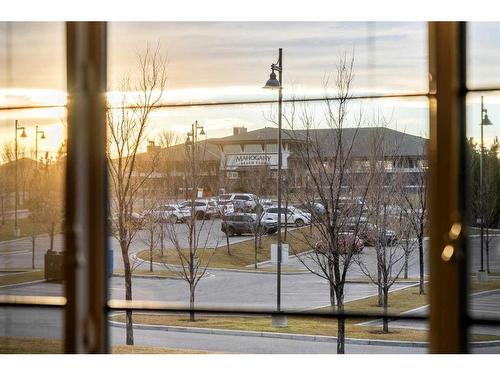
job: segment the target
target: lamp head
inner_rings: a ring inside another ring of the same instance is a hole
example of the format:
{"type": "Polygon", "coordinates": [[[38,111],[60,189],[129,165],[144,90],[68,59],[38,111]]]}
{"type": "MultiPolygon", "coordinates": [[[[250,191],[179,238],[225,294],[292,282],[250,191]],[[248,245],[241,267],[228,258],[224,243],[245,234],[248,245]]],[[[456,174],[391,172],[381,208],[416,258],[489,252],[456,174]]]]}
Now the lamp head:
{"type": "Polygon", "coordinates": [[[24,128],[23,127],[22,132],[20,136],[22,138],[27,138],[27,135],[24,128]]]}
{"type": "Polygon", "coordinates": [[[203,135],[201,136],[206,135],[205,130],[204,132],[204,128],[202,125],[200,135],[203,135]]]}
{"type": "Polygon", "coordinates": [[[277,79],[274,70],[272,70],[269,80],[268,80],[263,88],[266,89],[279,89],[281,85],[280,86],[280,82],[277,79]]]}
{"type": "Polygon", "coordinates": [[[41,138],[42,139],[46,139],[46,137],[44,131],[42,131],[40,139],[41,138]]]}
{"type": "Polygon", "coordinates": [[[482,125],[493,125],[493,124],[489,118],[485,110],[485,114],[482,120],[482,125]]]}

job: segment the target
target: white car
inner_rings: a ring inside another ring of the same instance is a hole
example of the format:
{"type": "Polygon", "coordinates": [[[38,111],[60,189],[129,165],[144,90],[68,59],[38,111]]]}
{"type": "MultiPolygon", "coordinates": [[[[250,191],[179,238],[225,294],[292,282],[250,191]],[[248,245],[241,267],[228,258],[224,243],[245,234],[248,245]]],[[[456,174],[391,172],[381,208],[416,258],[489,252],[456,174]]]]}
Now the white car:
{"type": "MultiPolygon", "coordinates": [[[[287,225],[293,225],[298,226],[309,225],[311,222],[311,215],[296,208],[292,206],[289,206],[288,209],[284,207],[281,207],[281,222],[283,226],[286,218],[287,225]]],[[[265,210],[262,220],[265,221],[277,221],[278,215],[278,208],[276,205],[265,210]]]]}
{"type": "Polygon", "coordinates": [[[252,211],[256,208],[257,204],[257,198],[254,194],[240,193],[229,193],[227,194],[223,194],[219,195],[217,199],[219,203],[225,204],[228,203],[232,203],[235,211],[252,211]]]}
{"type": "Polygon", "coordinates": [[[227,216],[232,214],[235,212],[234,207],[234,205],[230,202],[221,202],[215,199],[211,199],[210,202],[214,202],[217,211],[216,216],[219,217],[227,216]]]}
{"type": "Polygon", "coordinates": [[[191,210],[179,207],[179,205],[175,204],[166,204],[160,206],[156,209],[144,212],[142,216],[151,215],[160,222],[168,222],[172,223],[183,222],[186,218],[190,216],[190,211],[191,210]]]}
{"type": "MultiPolygon", "coordinates": [[[[216,202],[212,200],[196,200],[194,203],[194,207],[195,215],[196,219],[209,219],[214,216],[217,216],[218,212],[218,208],[216,202]]],[[[179,204],[180,209],[187,210],[189,213],[188,217],[191,215],[192,205],[192,201],[185,201],[179,204]]]]}

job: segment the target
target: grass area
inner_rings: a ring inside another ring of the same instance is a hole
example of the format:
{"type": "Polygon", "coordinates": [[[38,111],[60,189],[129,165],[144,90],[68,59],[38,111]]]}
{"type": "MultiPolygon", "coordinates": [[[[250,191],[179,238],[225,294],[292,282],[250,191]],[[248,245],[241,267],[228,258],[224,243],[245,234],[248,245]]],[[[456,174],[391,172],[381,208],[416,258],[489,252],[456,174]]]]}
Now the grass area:
{"type": "MultiPolygon", "coordinates": [[[[238,330],[281,333],[291,333],[312,335],[333,336],[337,336],[337,319],[325,318],[288,317],[288,326],[285,328],[278,328],[272,327],[270,316],[217,316],[197,315],[195,322],[190,322],[187,315],[155,314],[143,314],[135,313],[133,316],[134,323],[189,327],[196,327],[218,329],[238,330]]],[[[346,334],[347,338],[368,339],[412,341],[428,341],[428,332],[424,330],[406,329],[390,329],[389,333],[383,333],[379,327],[368,327],[356,325],[359,321],[357,320],[346,320],[346,334]]],[[[498,336],[482,335],[476,335],[473,340],[491,340],[498,339],[498,336]]],[[[124,313],[113,317],[113,321],[124,322],[125,318],[124,313]]]]}
{"type": "Polygon", "coordinates": [[[480,282],[473,280],[469,285],[469,292],[473,293],[478,292],[497,289],[500,289],[500,280],[496,279],[491,279],[486,282],[480,282]]]}
{"type": "MultiPolygon", "coordinates": [[[[288,328],[272,328],[270,316],[215,316],[198,314],[195,322],[190,322],[187,315],[171,314],[134,314],[134,322],[143,324],[211,328],[216,329],[245,330],[267,332],[292,333],[314,335],[337,336],[337,319],[327,318],[288,317],[288,328]]],[[[346,336],[350,338],[411,341],[428,341],[428,332],[424,330],[393,328],[389,325],[390,333],[383,333],[380,327],[371,327],[357,325],[368,319],[348,319],[346,323],[346,336]]],[[[389,302],[389,313],[396,314],[427,305],[428,301],[428,294],[420,295],[418,286],[395,291],[390,293],[389,302]]],[[[346,312],[369,313],[383,312],[381,308],[377,306],[377,297],[376,296],[345,303],[346,312]]],[[[473,283],[472,288],[473,292],[496,289],[500,288],[500,280],[491,280],[486,283],[473,283]]],[[[473,335],[473,341],[499,340],[499,336],[489,335],[473,335]]],[[[124,314],[113,316],[114,321],[124,322],[124,314]]],[[[321,309],[328,311],[330,307],[321,309]]]]}
{"type": "MultiPolygon", "coordinates": [[[[59,354],[63,353],[63,344],[62,340],[38,338],[4,337],[0,337],[0,354],[59,354]]],[[[163,348],[140,346],[114,345],[112,347],[112,354],[206,354],[211,353],[206,351],[181,349],[163,348]]]]}
{"type": "MultiPolygon", "coordinates": [[[[18,226],[21,230],[20,237],[30,236],[33,232],[38,235],[47,232],[43,225],[39,223],[35,224],[28,218],[18,219],[18,226]]],[[[19,238],[14,236],[14,220],[6,220],[4,224],[0,226],[0,241],[4,241],[19,238]]]]}
{"type": "MultiPolygon", "coordinates": [[[[201,264],[205,264],[210,259],[209,267],[220,268],[225,268],[251,270],[247,266],[255,263],[254,245],[253,236],[247,240],[230,245],[230,249],[231,255],[229,255],[225,246],[218,247],[215,251],[212,249],[199,249],[198,254],[200,257],[201,264]]],[[[258,251],[258,262],[270,260],[271,256],[270,252],[271,244],[277,242],[277,235],[271,235],[262,237],[262,249],[258,251]]],[[[180,264],[179,257],[175,250],[170,249],[165,251],[163,257],[158,249],[153,252],[153,261],[158,262],[172,264],[180,264]]],[[[302,252],[311,249],[308,245],[299,239],[300,235],[289,236],[290,254],[302,252]]],[[[141,259],[149,262],[149,250],[143,250],[136,255],[141,259]]],[[[305,227],[294,230],[293,232],[308,231],[310,229],[305,227]]],[[[260,270],[266,271],[266,269],[261,267],[260,270]]],[[[188,254],[187,248],[184,252],[188,254]]]]}
{"type": "Polygon", "coordinates": [[[44,270],[30,270],[23,272],[18,272],[7,274],[0,275],[0,286],[11,285],[34,281],[39,281],[45,279],[44,270]]]}

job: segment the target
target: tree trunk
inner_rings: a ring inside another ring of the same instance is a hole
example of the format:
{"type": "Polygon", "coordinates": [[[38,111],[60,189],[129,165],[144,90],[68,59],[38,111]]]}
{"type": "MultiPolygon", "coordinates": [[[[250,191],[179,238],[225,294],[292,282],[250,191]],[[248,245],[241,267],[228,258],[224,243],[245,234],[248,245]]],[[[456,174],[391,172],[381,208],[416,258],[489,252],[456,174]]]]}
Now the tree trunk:
{"type": "Polygon", "coordinates": [[[490,273],[490,269],[489,254],[489,246],[490,242],[489,231],[489,222],[488,225],[486,227],[486,263],[486,269],[488,274],[490,273]]]}
{"type": "Polygon", "coordinates": [[[161,257],[164,257],[164,228],[162,223],[160,226],[160,241],[161,253],[161,257]]]}
{"type": "Polygon", "coordinates": [[[383,306],[383,291],[381,286],[382,284],[382,275],[381,271],[380,262],[378,258],[377,261],[377,282],[378,288],[377,286],[378,292],[378,306],[381,307],[383,306]]]}
{"type": "Polygon", "coordinates": [[[230,257],[231,255],[230,248],[230,244],[229,237],[227,233],[225,233],[226,241],[227,252],[230,257]]]}
{"type": "Polygon", "coordinates": [[[336,303],[335,290],[333,285],[330,285],[330,304],[333,312],[335,310],[336,303]]]}
{"type": "Polygon", "coordinates": [[[153,230],[151,230],[150,235],[149,253],[150,267],[150,272],[153,272],[153,248],[154,234],[153,230]]]}
{"type": "Polygon", "coordinates": [[[36,235],[33,234],[32,237],[32,269],[35,269],[35,245],[36,235]]]}
{"type": "Polygon", "coordinates": [[[420,274],[419,279],[419,294],[423,295],[424,293],[425,295],[424,284],[424,260],[423,239],[423,230],[422,230],[419,235],[418,239],[419,255],[419,270],[420,274]]]}
{"type": "Polygon", "coordinates": [[[195,288],[192,282],[190,285],[190,321],[193,322],[195,321],[195,314],[194,310],[195,300],[195,288]]]}
{"type": "Polygon", "coordinates": [[[254,269],[257,269],[258,257],[258,237],[256,234],[254,237],[254,269]]]}
{"type": "MultiPolygon", "coordinates": [[[[337,354],[345,354],[345,319],[343,316],[339,316],[338,319],[337,345],[337,354]]],[[[337,310],[340,315],[344,313],[343,290],[339,288],[337,295],[337,310]]]]}
{"type": "Polygon", "coordinates": [[[50,237],[50,250],[52,251],[54,247],[54,240],[55,232],[54,225],[52,225],[49,235],[50,237]]]}
{"type": "Polygon", "coordinates": [[[408,275],[409,261],[409,254],[408,247],[409,249],[409,244],[407,244],[407,246],[404,251],[405,251],[404,269],[404,279],[408,279],[408,275]]]}
{"type": "MultiPolygon", "coordinates": [[[[121,247],[124,264],[125,291],[125,299],[132,301],[132,285],[131,270],[130,261],[128,255],[128,249],[125,243],[121,243],[121,247]]],[[[126,315],[126,345],[134,345],[133,327],[132,314],[132,310],[127,310],[126,315]]]]}
{"type": "MultiPolygon", "coordinates": [[[[383,300],[383,305],[384,315],[387,315],[388,311],[388,300],[389,288],[385,287],[383,289],[383,295],[384,293],[383,300]]],[[[388,317],[384,317],[383,320],[383,332],[385,333],[389,333],[388,317]]]]}

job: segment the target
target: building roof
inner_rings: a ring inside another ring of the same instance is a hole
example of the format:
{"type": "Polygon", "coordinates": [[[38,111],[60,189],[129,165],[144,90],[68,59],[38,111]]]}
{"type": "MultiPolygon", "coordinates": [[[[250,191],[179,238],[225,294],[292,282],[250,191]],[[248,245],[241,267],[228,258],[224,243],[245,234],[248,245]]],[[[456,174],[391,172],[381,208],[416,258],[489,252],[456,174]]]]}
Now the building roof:
{"type": "MultiPolygon", "coordinates": [[[[386,154],[397,154],[401,156],[424,156],[426,153],[427,139],[392,129],[383,127],[364,127],[360,128],[344,128],[342,131],[342,139],[344,146],[349,145],[355,140],[353,146],[351,156],[358,158],[367,157],[370,147],[375,136],[380,137],[386,154]]],[[[267,143],[277,142],[277,128],[264,127],[260,129],[225,137],[209,140],[216,144],[231,144],[254,143],[266,142],[267,143]]],[[[311,129],[309,132],[309,138],[313,143],[318,145],[324,155],[327,156],[332,154],[334,150],[333,145],[337,144],[338,134],[338,129],[311,129]]],[[[308,135],[306,130],[296,130],[284,129],[282,135],[283,142],[305,142],[308,135]]]]}
{"type": "MultiPolygon", "coordinates": [[[[175,145],[166,148],[162,148],[158,151],[160,158],[169,162],[184,162],[186,159],[186,145],[183,143],[175,145]]],[[[217,145],[212,142],[212,140],[204,140],[199,142],[198,142],[200,153],[204,156],[200,157],[205,161],[220,161],[220,151],[217,145]]],[[[149,154],[147,152],[136,155],[139,161],[149,154]]]]}
{"type": "MultiPolygon", "coordinates": [[[[346,128],[342,130],[342,142],[345,147],[350,147],[352,144],[351,157],[358,158],[368,157],[370,154],[370,149],[374,144],[374,140],[378,139],[385,155],[412,156],[425,156],[427,152],[427,139],[384,127],[365,127],[363,128],[346,128]]],[[[334,147],[338,142],[338,131],[335,129],[316,129],[308,133],[309,137],[314,144],[317,144],[322,153],[326,156],[334,154],[334,147]]],[[[305,130],[295,131],[301,134],[293,138],[306,140],[307,135],[305,130]]]]}
{"type": "MultiPolygon", "coordinates": [[[[350,145],[355,138],[350,156],[357,158],[368,157],[373,140],[377,136],[381,138],[385,154],[389,155],[394,154],[401,156],[426,156],[427,139],[402,132],[392,129],[379,127],[363,128],[346,128],[342,130],[342,140],[345,146],[350,145]]],[[[221,153],[219,146],[225,144],[272,143],[277,142],[277,128],[266,127],[259,129],[225,137],[204,140],[199,142],[201,149],[204,153],[203,161],[220,161],[221,153]]],[[[311,129],[309,133],[309,139],[319,146],[321,154],[327,157],[333,155],[334,151],[333,145],[337,144],[338,130],[334,129],[311,129]]],[[[185,144],[179,144],[166,148],[159,149],[160,156],[169,162],[185,162],[185,144]]],[[[283,130],[282,137],[283,142],[294,142],[301,143],[307,140],[307,130],[283,130]]],[[[137,154],[140,161],[147,153],[137,154]]]]}

